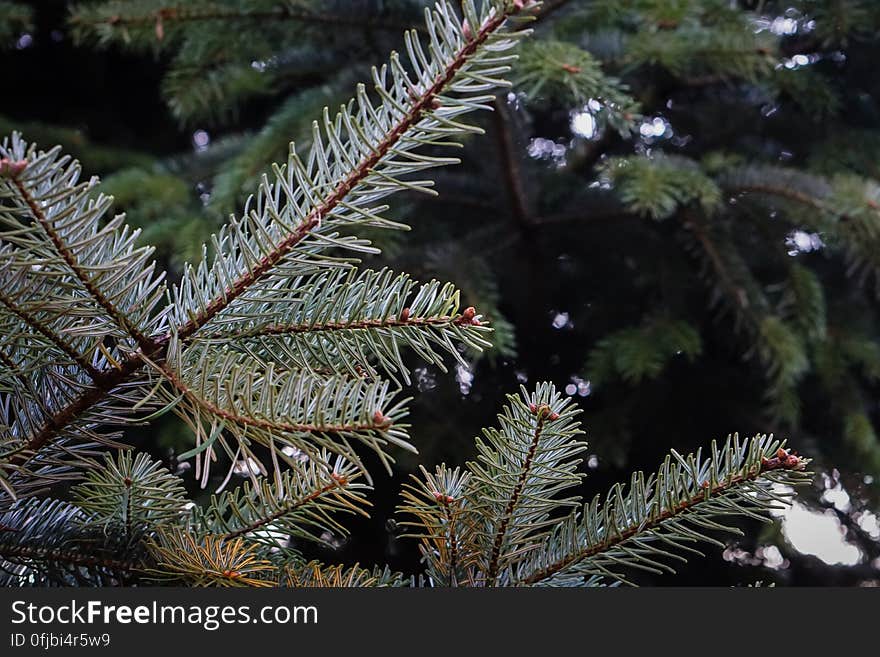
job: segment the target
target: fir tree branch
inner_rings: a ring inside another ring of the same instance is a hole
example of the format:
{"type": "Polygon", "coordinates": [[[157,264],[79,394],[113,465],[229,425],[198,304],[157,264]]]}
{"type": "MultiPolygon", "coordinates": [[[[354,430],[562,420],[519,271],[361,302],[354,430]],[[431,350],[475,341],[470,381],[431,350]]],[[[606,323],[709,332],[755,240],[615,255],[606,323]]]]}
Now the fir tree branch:
{"type": "Polygon", "coordinates": [[[414,516],[417,520],[401,522],[401,526],[412,527],[415,531],[404,536],[419,539],[422,558],[427,567],[427,576],[439,586],[455,586],[478,585],[476,571],[478,564],[482,559],[479,547],[473,542],[477,536],[476,525],[480,521],[475,515],[466,494],[470,474],[457,468],[451,470],[444,465],[439,465],[433,474],[420,466],[422,478],[412,475],[413,483],[404,485],[401,496],[403,503],[397,507],[399,512],[414,516]]]}
{"type": "Polygon", "coordinates": [[[9,312],[18,318],[26,325],[45,337],[49,342],[57,347],[92,378],[96,382],[103,377],[104,373],[96,368],[67,341],[33,315],[18,305],[11,299],[0,291],[0,304],[6,307],[9,312]]]}
{"type": "MultiPolygon", "coordinates": [[[[775,185],[768,183],[761,184],[753,182],[735,182],[725,188],[734,193],[754,193],[782,198],[813,209],[823,214],[831,216],[839,215],[840,220],[845,222],[853,219],[846,214],[840,214],[839,210],[821,198],[789,186],[775,185]]],[[[872,199],[863,199],[866,207],[876,212],[880,220],[880,203],[872,199]]]]}
{"type": "Polygon", "coordinates": [[[810,195],[788,186],[776,186],[769,183],[760,184],[756,183],[743,183],[727,186],[726,190],[734,194],[741,193],[755,193],[783,198],[809,207],[822,212],[831,212],[832,210],[823,202],[819,198],[810,195]]]}
{"type": "Polygon", "coordinates": [[[78,262],[74,253],[61,236],[53,223],[48,219],[39,202],[23,182],[20,175],[12,176],[12,183],[31,212],[35,220],[46,233],[58,253],[99,306],[103,308],[122,330],[133,337],[142,348],[153,345],[145,335],[135,326],[115,304],[111,303],[84,269],[78,262]]]}
{"type": "MultiPolygon", "coordinates": [[[[233,281],[225,291],[206,305],[198,314],[176,330],[177,337],[184,340],[196,332],[268,273],[319,225],[322,219],[342,204],[349,193],[372,173],[377,173],[376,166],[389,154],[400,139],[416,126],[426,113],[431,112],[440,101],[439,97],[469,60],[490,37],[501,28],[513,12],[509,9],[495,12],[445,66],[444,70],[431,84],[411,98],[411,103],[401,118],[387,130],[385,136],[376,144],[371,146],[371,154],[365,157],[349,170],[348,174],[329,191],[290,234],[278,243],[272,251],[266,254],[245,274],[233,281]]],[[[166,345],[171,339],[170,331],[160,339],[159,344],[166,345]]]]}
{"type": "Polygon", "coordinates": [[[331,482],[301,498],[288,501],[284,506],[273,512],[225,535],[224,539],[236,538],[253,532],[289,514],[293,513],[319,499],[327,493],[337,489],[344,488],[348,483],[346,479],[340,478],[331,482]]]}
{"type": "Polygon", "coordinates": [[[314,434],[335,433],[343,434],[388,429],[393,422],[379,411],[370,421],[358,422],[316,424],[312,423],[296,423],[265,419],[235,412],[214,403],[186,384],[171,368],[164,364],[156,364],[157,367],[174,387],[195,405],[205,410],[210,415],[218,417],[227,422],[244,427],[251,427],[273,433],[310,433],[314,434]]]}
{"type": "Polygon", "coordinates": [[[521,494],[530,474],[532,463],[541,439],[545,419],[553,413],[548,405],[536,410],[537,422],[530,445],[522,463],[520,475],[511,493],[510,497],[499,522],[492,545],[492,549],[489,559],[487,573],[487,582],[490,586],[495,584],[498,576],[500,554],[513,513],[519,503],[521,494]]]}
{"type": "MultiPolygon", "coordinates": [[[[347,322],[332,322],[289,324],[272,324],[234,334],[236,339],[242,339],[310,333],[314,332],[355,331],[366,331],[382,328],[397,328],[435,326],[443,326],[461,322],[462,315],[450,315],[433,317],[389,317],[385,319],[370,319],[354,320],[347,322]]],[[[224,333],[200,334],[198,340],[223,340],[229,338],[229,334],[224,333]]]]}
{"type": "MultiPolygon", "coordinates": [[[[648,541],[659,539],[670,547],[694,551],[681,545],[681,541],[708,540],[700,531],[689,529],[684,525],[693,518],[698,528],[728,529],[722,525],[706,520],[697,521],[702,510],[707,510],[709,515],[725,512],[723,506],[729,498],[730,506],[726,513],[737,512],[761,518],[744,505],[750,500],[750,492],[758,492],[749,484],[773,479],[773,473],[792,473],[793,481],[803,481],[807,477],[803,472],[806,461],[779,448],[776,455],[769,458],[759,454],[760,460],[753,464],[750,457],[744,464],[733,464],[730,456],[726,457],[727,472],[719,472],[721,463],[714,464],[702,483],[695,480],[704,468],[691,459],[682,473],[688,483],[680,483],[672,477],[674,487],[683,486],[685,490],[661,494],[662,487],[671,485],[665,477],[656,477],[657,493],[653,492],[650,485],[634,485],[626,500],[618,488],[613,489],[606,499],[605,505],[613,505],[613,511],[600,511],[589,514],[596,518],[603,514],[613,526],[594,527],[587,531],[588,544],[536,569],[517,581],[518,585],[535,585],[550,579],[570,568],[617,549],[633,559],[619,559],[621,565],[640,567],[640,561],[644,558],[643,566],[668,568],[645,556],[675,556],[657,547],[649,547],[648,541]],[[632,523],[621,526],[617,523],[622,519],[626,522],[631,504],[643,509],[632,523]],[[664,533],[668,529],[679,536],[673,540],[664,533]],[[638,549],[628,552],[629,543],[638,549]],[[722,506],[714,505],[720,499],[722,506]],[[687,493],[689,485],[695,486],[687,493]]],[[[616,576],[599,564],[598,571],[607,576],[616,576]]],[[[598,500],[591,505],[596,508],[598,500]]]]}
{"type": "MultiPolygon", "coordinates": [[[[109,570],[116,574],[123,573],[133,573],[139,566],[137,562],[111,559],[106,557],[67,551],[62,548],[48,548],[34,545],[28,546],[23,545],[11,546],[2,545],[0,549],[0,559],[15,562],[19,560],[26,561],[57,563],[75,567],[93,568],[97,567],[109,570]]],[[[0,528],[0,531],[18,531],[10,528],[0,528]]]]}
{"type": "Polygon", "coordinates": [[[37,452],[58,436],[68,427],[106,398],[114,390],[132,379],[134,375],[143,369],[144,363],[139,357],[131,357],[122,363],[121,368],[108,370],[102,373],[96,383],[67,404],[46,417],[42,426],[30,436],[27,442],[27,451],[32,452],[37,452]]]}
{"type": "Polygon", "coordinates": [[[276,567],[258,553],[257,547],[241,538],[226,540],[222,537],[209,535],[200,540],[185,531],[170,528],[167,532],[162,533],[157,540],[151,543],[149,548],[155,564],[142,570],[147,577],[159,581],[183,582],[195,586],[246,587],[270,587],[278,585],[274,578],[277,573],[276,567]]]}
{"type": "MultiPolygon", "coordinates": [[[[425,116],[430,116],[443,127],[435,130],[453,134],[465,130],[465,126],[438,115],[434,110],[443,103],[442,95],[451,86],[456,86],[457,75],[518,10],[517,3],[506,3],[490,13],[447,61],[442,61],[439,73],[419,91],[413,91],[408,108],[399,108],[399,118],[385,129],[382,138],[370,145],[370,152],[353,164],[348,173],[320,198],[308,215],[267,253],[208,302],[199,302],[200,309],[174,329],[146,338],[139,332],[136,337],[141,350],[118,359],[117,365],[106,369],[95,384],[81,391],[44,418],[43,425],[35,429],[27,442],[29,449],[37,450],[46,445],[73,423],[77,422],[142,371],[146,362],[161,363],[167,357],[172,335],[179,339],[191,337],[280,264],[288,255],[320,226],[322,218],[337,209],[351,210],[345,198],[357,185],[372,175],[384,176],[377,166],[382,162],[392,165],[397,164],[388,159],[401,139],[420,139],[412,134],[425,116]]],[[[475,79],[457,83],[462,91],[478,87],[475,79]]],[[[452,15],[448,7],[441,5],[443,20],[449,20],[452,15]]],[[[484,88],[495,81],[484,75],[478,79],[484,88]]],[[[444,39],[461,38],[450,33],[442,35],[444,39]]],[[[397,100],[387,95],[385,102],[395,104],[397,100]]],[[[495,69],[486,69],[490,74],[503,70],[496,65],[495,69]]],[[[394,185],[413,186],[395,180],[394,185]]],[[[342,145],[331,143],[333,152],[342,145]]],[[[463,105],[472,110],[481,105],[463,105]]],[[[190,311],[183,307],[180,311],[184,316],[190,311]]],[[[501,62],[502,58],[495,56],[493,62],[501,62]]]]}
{"type": "Polygon", "coordinates": [[[370,506],[364,495],[369,486],[358,481],[360,473],[356,464],[341,457],[332,458],[328,451],[323,451],[312,457],[293,458],[290,467],[271,481],[267,478],[254,482],[248,481],[232,491],[212,496],[210,505],[196,514],[192,529],[199,533],[231,538],[244,537],[247,541],[267,547],[270,552],[288,550],[288,540],[293,537],[326,544],[325,534],[346,535],[348,530],[333,517],[337,513],[367,515],[364,506],[370,506]]]}
{"type": "Polygon", "coordinates": [[[738,311],[751,319],[756,329],[760,322],[751,311],[748,295],[744,288],[736,284],[720,254],[719,250],[700,221],[692,217],[685,220],[683,224],[684,228],[691,231],[698,241],[723,285],[730,299],[737,305],[738,311]]]}
{"type": "Polygon", "coordinates": [[[116,536],[90,525],[91,516],[75,505],[55,499],[30,499],[19,503],[0,513],[0,583],[7,585],[72,584],[83,583],[99,585],[108,581],[119,584],[134,573],[140,565],[140,555],[127,544],[121,543],[116,536]]]}
{"type": "Polygon", "coordinates": [[[349,567],[341,565],[327,566],[316,561],[312,561],[302,566],[287,568],[283,576],[283,585],[293,588],[348,588],[401,586],[406,582],[401,574],[391,572],[388,568],[367,570],[357,564],[349,567]]]}
{"type": "Polygon", "coordinates": [[[544,551],[559,512],[577,506],[577,498],[563,496],[580,483],[583,476],[577,473],[578,455],[586,446],[575,438],[581,433],[575,418],[579,411],[550,384],[539,384],[533,394],[521,388],[521,396],[508,395],[508,403],[498,417],[499,427],[483,430],[485,441],[477,439],[478,459],[467,464],[470,475],[463,493],[462,529],[470,534],[468,550],[479,556],[468,555],[468,562],[475,562],[478,572],[467,576],[485,586],[501,586],[509,584],[511,569],[532,553],[544,551]]]}

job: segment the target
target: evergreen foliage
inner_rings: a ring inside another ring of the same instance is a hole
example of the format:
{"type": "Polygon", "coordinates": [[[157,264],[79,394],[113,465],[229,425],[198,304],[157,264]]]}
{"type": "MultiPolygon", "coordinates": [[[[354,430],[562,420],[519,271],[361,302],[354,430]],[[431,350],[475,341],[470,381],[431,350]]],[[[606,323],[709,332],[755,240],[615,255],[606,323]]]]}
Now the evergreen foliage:
{"type": "MultiPolygon", "coordinates": [[[[460,161],[446,153],[484,131],[464,116],[493,106],[528,22],[555,14],[565,3],[538,4],[522,0],[464,1],[460,10],[443,0],[426,9],[424,26],[405,32],[405,58],[394,53],[335,115],[325,108],[302,146],[290,144],[285,161],[263,173],[253,195],[170,284],[124,216],[109,214],[113,203],[59,146],[44,152],[15,133],[0,145],[0,395],[0,571],[7,586],[167,583],[201,586],[568,586],[628,583],[631,570],[666,571],[698,542],[717,543],[715,531],[739,531],[731,516],[761,518],[808,479],[807,462],[770,437],[738,438],[687,457],[673,451],[654,474],[635,473],[630,482],[584,504],[576,489],[583,478],[577,409],[549,383],[509,398],[497,424],[476,441],[477,457],[463,469],[441,465],[403,489],[402,522],[421,543],[425,575],[411,578],[380,567],[326,565],[307,556],[303,542],[328,543],[346,531],[339,515],[364,515],[372,460],[390,469],[397,450],[414,449],[406,422],[411,355],[437,367],[489,346],[487,320],[451,285],[360,266],[380,250],[361,232],[405,229],[385,201],[391,194],[436,194],[421,172],[460,161]],[[176,459],[195,462],[194,477],[205,487],[215,466],[228,473],[208,503],[188,499],[182,479],[142,453],[127,453],[121,430],[171,412],[181,417],[192,431],[191,448],[176,459]],[[79,479],[67,495],[48,496],[45,489],[79,479]],[[246,482],[226,490],[237,471],[246,482]]],[[[253,76],[249,59],[274,56],[267,48],[311,45],[292,25],[343,23],[384,34],[420,2],[370,4],[340,12],[341,3],[213,2],[174,7],[150,0],[82,4],[70,19],[80,37],[176,51],[166,90],[179,118],[224,118],[245,99],[268,92],[289,66],[303,73],[299,50],[273,61],[273,76],[253,76]],[[280,38],[247,39],[246,26],[268,19],[280,38]],[[219,57],[190,85],[193,69],[230,36],[219,57]]],[[[683,321],[662,320],[608,339],[619,347],[607,369],[631,381],[656,376],[673,349],[699,355],[700,335],[683,321]],[[661,348],[661,358],[639,355],[649,340],[661,348]]],[[[672,156],[661,165],[692,176],[689,190],[667,172],[654,178],[644,196],[636,172],[623,202],[636,212],[669,219],[678,205],[706,211],[719,205],[710,176],[672,156]]],[[[578,54],[576,80],[549,85],[577,99],[600,92],[608,126],[629,137],[634,107],[620,83],[602,73],[592,56],[578,54]]],[[[808,363],[791,346],[788,326],[773,314],[757,317],[758,357],[781,386],[793,386],[808,363]]],[[[160,216],[163,199],[180,202],[183,188],[162,181],[177,165],[169,161],[151,172],[117,174],[119,189],[149,183],[165,197],[146,194],[132,204],[143,217],[160,216]]],[[[797,271],[784,307],[803,302],[811,307],[810,329],[827,316],[814,280],[797,271]]],[[[574,45],[535,47],[523,77],[537,95],[541,66],[554,66],[574,45]]],[[[875,355],[856,339],[842,353],[852,362],[876,367],[875,355]]],[[[703,16],[711,28],[727,14],[719,6],[703,16]]],[[[852,418],[853,441],[871,436],[852,418]]],[[[353,33],[339,31],[339,53],[353,33]]],[[[280,129],[264,145],[274,150],[280,129]]]]}
{"type": "Polygon", "coordinates": [[[32,13],[29,7],[19,3],[4,0],[0,5],[0,49],[5,49],[12,46],[16,37],[22,32],[32,29],[32,13]]]}

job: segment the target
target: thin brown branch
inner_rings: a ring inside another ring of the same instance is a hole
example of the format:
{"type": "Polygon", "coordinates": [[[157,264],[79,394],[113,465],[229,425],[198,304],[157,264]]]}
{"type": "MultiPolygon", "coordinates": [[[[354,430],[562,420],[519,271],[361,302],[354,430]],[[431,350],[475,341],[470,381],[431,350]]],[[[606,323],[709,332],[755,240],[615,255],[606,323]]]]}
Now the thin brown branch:
{"type": "Polygon", "coordinates": [[[457,543],[458,539],[456,530],[457,514],[452,511],[448,503],[444,503],[445,512],[447,524],[449,528],[449,554],[448,563],[450,582],[450,586],[457,586],[458,550],[457,543]]]}
{"type": "Polygon", "coordinates": [[[532,223],[518,158],[507,115],[507,110],[503,101],[496,97],[493,114],[496,138],[500,155],[500,167],[506,182],[509,203],[515,218],[522,228],[529,227],[532,223]]]}
{"type": "Polygon", "coordinates": [[[130,380],[135,373],[143,367],[144,363],[139,357],[132,357],[123,362],[121,368],[103,371],[94,386],[85,391],[66,406],[57,412],[47,417],[43,426],[31,436],[27,443],[27,449],[32,452],[40,449],[53,439],[73,422],[89,411],[92,407],[101,401],[116,388],[130,380]]]}
{"type": "Polygon", "coordinates": [[[736,284],[730,275],[719,251],[703,226],[696,221],[688,219],[684,223],[684,227],[692,232],[703,249],[720,279],[729,296],[740,308],[743,313],[748,314],[749,306],[749,301],[746,289],[736,284]]]}
{"type": "Polygon", "coordinates": [[[828,211],[827,206],[819,199],[808,194],[799,191],[790,187],[780,187],[767,184],[743,184],[725,188],[730,192],[735,193],[749,192],[781,197],[823,211],[828,211]]]}

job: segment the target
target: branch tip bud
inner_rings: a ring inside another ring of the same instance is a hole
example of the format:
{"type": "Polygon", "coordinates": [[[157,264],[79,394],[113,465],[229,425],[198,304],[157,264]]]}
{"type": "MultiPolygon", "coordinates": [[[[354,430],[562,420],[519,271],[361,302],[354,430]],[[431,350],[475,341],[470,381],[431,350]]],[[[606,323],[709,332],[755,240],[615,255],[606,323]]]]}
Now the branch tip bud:
{"type": "Polygon", "coordinates": [[[376,410],[373,415],[373,421],[376,426],[383,429],[390,427],[392,423],[391,419],[383,414],[381,410],[376,410]]]}
{"type": "Polygon", "coordinates": [[[27,166],[27,160],[12,160],[8,158],[2,158],[0,161],[0,177],[16,179],[25,169],[27,166]]]}

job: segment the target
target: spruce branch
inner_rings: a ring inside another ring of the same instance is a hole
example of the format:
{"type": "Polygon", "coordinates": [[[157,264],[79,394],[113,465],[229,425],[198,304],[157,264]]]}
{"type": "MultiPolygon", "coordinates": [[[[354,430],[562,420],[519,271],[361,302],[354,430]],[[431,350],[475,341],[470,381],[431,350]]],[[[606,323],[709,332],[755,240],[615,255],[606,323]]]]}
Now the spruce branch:
{"type": "Polygon", "coordinates": [[[276,586],[277,567],[268,560],[259,555],[257,547],[248,543],[242,538],[227,540],[221,537],[209,535],[199,539],[179,529],[170,529],[149,545],[153,565],[144,568],[144,577],[159,582],[176,582],[198,587],[255,587],[259,588],[276,586]]]}
{"type": "Polygon", "coordinates": [[[428,574],[440,585],[496,586],[508,584],[510,568],[532,551],[541,550],[560,514],[577,503],[576,498],[561,495],[580,483],[581,477],[576,471],[578,455],[586,445],[574,439],[580,432],[574,419],[578,412],[551,384],[540,384],[532,394],[523,389],[520,396],[508,395],[508,403],[498,417],[500,427],[486,429],[477,441],[478,460],[468,463],[466,473],[441,466],[434,475],[422,470],[424,480],[406,486],[400,511],[418,519],[405,523],[422,542],[422,552],[428,574]]]}
{"type": "MultiPolygon", "coordinates": [[[[417,33],[409,32],[406,39],[415,82],[394,54],[390,66],[373,72],[375,86],[384,103],[375,108],[361,84],[356,100],[344,107],[334,120],[326,110],[322,123],[315,122],[313,144],[305,164],[292,148],[288,167],[276,170],[274,186],[264,179],[253,208],[247,206],[244,219],[234,224],[217,238],[218,255],[212,265],[203,264],[188,274],[174,293],[179,338],[185,339],[203,328],[247,291],[286,264],[287,258],[299,250],[311,256],[307,262],[317,266],[321,252],[334,248],[370,252],[365,243],[338,237],[331,231],[345,225],[395,226],[379,215],[387,208],[369,206],[392,192],[410,189],[428,191],[429,182],[403,182],[402,175],[457,161],[446,158],[430,158],[413,152],[418,146],[474,129],[454,120],[460,115],[485,106],[491,97],[475,95],[505,83],[496,77],[504,72],[511,56],[499,54],[514,46],[514,34],[496,34],[513,13],[513,8],[489,12],[488,2],[479,14],[471,2],[464,23],[442,2],[428,18],[432,57],[426,53],[417,33]],[[464,28],[472,22],[480,28],[468,37],[464,28]],[[450,90],[463,97],[442,95],[450,90]]],[[[163,344],[172,338],[170,333],[163,338],[163,344]]]]}
{"type": "Polygon", "coordinates": [[[369,505],[364,496],[369,487],[358,480],[362,472],[352,463],[324,452],[317,458],[300,458],[273,481],[263,480],[257,485],[246,482],[236,490],[213,496],[207,508],[199,511],[194,522],[194,530],[221,536],[228,540],[243,537],[249,541],[282,550],[291,536],[321,543],[324,531],[343,536],[348,532],[334,517],[340,513],[366,515],[364,507],[369,505]]]}
{"type": "MultiPolygon", "coordinates": [[[[65,354],[71,361],[85,372],[95,383],[103,376],[102,372],[93,366],[91,362],[61,335],[54,331],[37,317],[19,305],[6,294],[0,293],[0,303],[12,317],[7,319],[16,319],[29,328],[39,334],[55,347],[65,354]]],[[[15,335],[14,329],[10,326],[4,335],[9,336],[15,335]]],[[[11,367],[15,370],[16,366],[10,358],[11,367]]]]}
{"type": "Polygon", "coordinates": [[[701,335],[686,321],[660,318],[646,321],[642,326],[622,328],[601,339],[589,353],[585,368],[592,385],[601,385],[618,377],[629,383],[638,383],[645,379],[653,379],[658,377],[668,362],[678,355],[683,355],[692,362],[702,351],[701,335]]]}
{"type": "Polygon", "coordinates": [[[405,425],[401,421],[406,414],[405,400],[400,400],[387,381],[312,374],[306,371],[276,371],[272,362],[265,367],[245,355],[206,345],[183,353],[170,353],[168,363],[156,365],[173,388],[159,392],[193,431],[197,450],[197,470],[207,477],[209,463],[213,461],[218,448],[234,459],[236,454],[255,459],[254,444],[270,448],[277,442],[315,456],[320,449],[326,449],[359,464],[360,459],[351,441],[365,445],[376,453],[390,470],[390,458],[385,448],[389,444],[414,452],[405,425]],[[228,436],[235,438],[235,448],[229,445],[228,436]]]}
{"type": "Polygon", "coordinates": [[[880,189],[874,181],[859,176],[841,175],[829,178],[780,167],[758,166],[733,169],[725,172],[720,181],[727,191],[760,199],[781,201],[792,209],[792,215],[815,230],[832,235],[829,246],[843,251],[849,266],[849,273],[862,282],[870,276],[880,281],[880,261],[876,256],[878,248],[878,228],[880,224],[880,189]]]}
{"type": "Polygon", "coordinates": [[[438,586],[479,586],[481,579],[478,575],[480,562],[483,558],[474,531],[479,520],[471,512],[470,502],[465,494],[469,485],[470,473],[459,468],[450,469],[442,463],[432,474],[420,466],[421,476],[411,475],[411,482],[403,486],[398,512],[415,519],[401,521],[400,525],[409,529],[404,536],[420,540],[420,549],[428,580],[438,586]]]}
{"type": "Polygon", "coordinates": [[[541,105],[551,101],[574,103],[575,107],[589,109],[598,120],[602,128],[608,124],[623,137],[629,136],[639,118],[640,106],[628,93],[628,88],[615,78],[605,75],[601,65],[590,53],[570,43],[549,39],[528,42],[522,49],[521,58],[514,80],[515,84],[520,87],[533,104],[541,105]]]}
{"type": "MultiPolygon", "coordinates": [[[[97,380],[65,382],[49,412],[36,423],[25,410],[27,436],[10,436],[18,452],[13,469],[64,434],[100,442],[92,427],[129,422],[132,411],[156,402],[156,374],[178,389],[172,405],[185,398],[196,427],[207,412],[206,426],[232,428],[249,441],[255,432],[266,446],[273,430],[287,431],[304,448],[302,434],[320,435],[318,447],[337,447],[353,458],[349,438],[362,439],[385,458],[384,444],[408,445],[405,434],[386,421],[399,414],[399,408],[345,406],[344,417],[309,422],[301,413],[275,408],[268,418],[253,418],[235,404],[269,403],[273,393],[255,368],[242,378],[247,394],[221,397],[192,387],[185,371],[172,369],[189,358],[186,343],[201,331],[211,335],[229,315],[256,317],[267,308],[260,295],[283,290],[295,277],[350,263],[333,255],[337,250],[372,251],[365,241],[338,235],[347,226],[397,227],[379,215],[386,209],[375,202],[396,190],[428,190],[430,183],[404,180],[404,175],[455,161],[448,158],[430,157],[414,152],[419,146],[445,143],[459,134],[476,130],[458,121],[460,115],[485,107],[512,57],[507,53],[522,33],[506,33],[502,28],[524,5],[516,2],[465,3],[463,18],[442,1],[427,15],[427,46],[416,32],[407,33],[406,44],[413,70],[407,74],[397,55],[373,76],[380,103],[375,105],[362,85],[356,98],[334,120],[326,110],[322,123],[315,122],[312,146],[304,163],[293,149],[287,166],[276,170],[274,185],[265,180],[254,202],[215,239],[216,258],[187,271],[180,285],[172,291],[170,307],[156,311],[163,285],[146,261],[152,251],[133,247],[138,231],[129,231],[118,216],[101,227],[99,220],[111,202],[107,197],[90,198],[91,183],[77,186],[78,166],[60,157],[58,149],[41,154],[15,136],[10,146],[3,145],[0,190],[13,201],[2,220],[12,227],[1,236],[9,245],[0,257],[23,276],[40,284],[41,297],[55,296],[53,322],[66,322],[65,329],[84,343],[81,353],[92,354],[97,380]],[[345,433],[336,442],[325,435],[332,428],[345,433]],[[250,385],[258,380],[262,391],[252,395],[250,385]],[[79,312],[70,312],[72,298],[79,312]],[[61,279],[60,292],[52,290],[61,279]]],[[[283,384],[326,394],[331,390],[355,394],[361,402],[384,402],[388,385],[365,388],[363,382],[333,381],[330,388],[317,386],[306,376],[288,375],[283,384]]],[[[448,351],[450,333],[479,322],[473,310],[452,319],[441,342],[448,351]]],[[[298,396],[297,408],[325,412],[330,398],[324,395],[316,404],[298,396]]],[[[224,356],[215,363],[222,369],[206,372],[201,385],[235,361],[224,356]]],[[[413,339],[410,346],[425,347],[422,339],[413,339]]]]}
{"type": "Polygon", "coordinates": [[[661,152],[652,156],[618,157],[610,158],[600,166],[600,176],[615,188],[620,199],[632,212],[660,220],[671,217],[678,208],[697,202],[708,214],[716,211],[721,202],[721,193],[716,183],[704,173],[698,164],[688,158],[677,155],[666,155],[661,152]]]}
{"type": "Polygon", "coordinates": [[[419,538],[429,583],[442,586],[590,586],[627,580],[625,570],[642,569],[657,573],[673,570],[663,560],[684,560],[680,553],[701,554],[691,545],[696,542],[720,544],[710,533],[717,531],[739,532],[727,520],[736,516],[768,520],[765,512],[792,496],[790,487],[809,482],[805,459],[788,452],[778,440],[763,435],[743,442],[734,434],[720,449],[714,441],[705,457],[701,451],[685,457],[673,451],[656,474],[635,473],[628,487],[616,484],[604,498],[598,495],[587,505],[571,492],[584,479],[577,466],[585,444],[578,441],[577,410],[549,384],[539,384],[535,392],[512,396],[499,419],[499,429],[484,429],[485,442],[477,441],[478,460],[467,464],[466,470],[438,467],[433,474],[422,468],[422,476],[404,487],[399,511],[407,516],[408,536],[419,538]]]}
{"type": "Polygon", "coordinates": [[[476,529],[477,539],[483,543],[485,584],[494,587],[513,563],[532,550],[539,549],[560,510],[574,503],[572,498],[563,498],[558,495],[578,484],[581,478],[574,472],[579,461],[576,457],[586,446],[572,438],[580,433],[574,418],[579,412],[551,386],[540,384],[533,394],[522,389],[522,397],[508,396],[509,403],[499,417],[499,429],[484,430],[485,441],[477,439],[478,460],[467,464],[471,473],[470,488],[467,495],[474,511],[484,521],[476,529]]]}
{"type": "Polygon", "coordinates": [[[298,277],[285,284],[284,289],[269,291],[261,298],[267,311],[255,316],[249,312],[240,318],[229,313],[212,333],[198,333],[189,341],[198,344],[225,345],[264,364],[283,362],[290,368],[375,378],[380,370],[394,379],[399,372],[405,383],[409,383],[409,374],[400,347],[409,347],[424,361],[446,371],[443,354],[464,363],[457,344],[479,351],[491,344],[482,337],[489,330],[472,308],[459,312],[459,293],[453,285],[435,281],[419,286],[406,274],[397,275],[388,270],[362,271],[353,268],[324,270],[310,276],[298,277]]]}
{"type": "Polygon", "coordinates": [[[132,551],[130,544],[117,541],[115,537],[89,524],[91,517],[80,508],[70,503],[52,499],[28,499],[20,502],[0,513],[0,584],[7,586],[84,585],[95,586],[124,584],[131,579],[139,563],[137,550],[132,551]]]}
{"type": "Polygon", "coordinates": [[[161,275],[154,276],[155,265],[149,260],[154,250],[134,247],[139,233],[125,227],[120,216],[101,226],[100,219],[108,211],[111,199],[101,196],[94,200],[89,196],[97,180],[77,184],[81,171],[79,165],[60,155],[60,146],[42,154],[15,135],[11,142],[5,142],[0,149],[6,171],[2,177],[4,222],[8,227],[1,236],[12,248],[4,254],[3,263],[30,281],[45,284],[41,276],[63,276],[59,290],[69,291],[79,302],[94,305],[106,333],[118,339],[133,339],[132,348],[150,346],[146,334],[161,328],[161,317],[150,317],[164,293],[161,275]]]}
{"type": "Polygon", "coordinates": [[[772,75],[778,55],[778,40],[766,33],[758,33],[740,16],[738,20],[731,20],[716,24],[696,24],[686,21],[670,30],[647,31],[632,38],[627,45],[626,60],[630,66],[656,65],[665,68],[677,76],[694,81],[701,79],[712,83],[732,78],[754,82],[762,78],[772,75]]]}
{"type": "Polygon", "coordinates": [[[687,247],[702,263],[701,276],[711,290],[710,304],[722,313],[729,312],[733,315],[734,331],[742,331],[750,342],[743,357],[756,360],[764,369],[764,374],[769,384],[766,396],[770,414],[795,424],[801,411],[795,391],[796,387],[807,371],[809,365],[802,337],[781,317],[774,313],[764,292],[737,248],[726,234],[722,234],[717,225],[699,218],[695,213],[686,212],[682,214],[683,226],[694,240],[687,247]]]}
{"type": "Polygon", "coordinates": [[[656,473],[646,477],[642,472],[633,475],[628,489],[617,483],[604,498],[597,497],[556,529],[546,551],[528,556],[516,571],[514,581],[520,585],[561,584],[568,578],[602,577],[627,583],[626,575],[613,569],[642,569],[657,573],[674,571],[664,560],[683,560],[679,552],[701,553],[690,545],[699,541],[723,545],[706,532],[724,531],[741,535],[740,530],[723,521],[725,517],[746,516],[768,521],[765,511],[787,501],[793,493],[775,491],[771,484],[803,485],[809,482],[809,473],[805,472],[806,460],[788,452],[771,436],[758,436],[743,443],[734,435],[720,450],[714,442],[705,460],[700,453],[684,457],[673,451],[656,473]]]}
{"type": "Polygon", "coordinates": [[[73,502],[90,515],[88,523],[100,526],[106,532],[119,530],[127,542],[137,540],[160,525],[178,522],[183,518],[187,502],[186,494],[181,481],[144,453],[132,455],[130,451],[121,451],[116,455],[105,455],[102,466],[89,471],[83,481],[75,486],[72,491],[73,502]]]}
{"type": "MultiPolygon", "coordinates": [[[[149,342],[144,336],[162,326],[164,313],[156,311],[163,289],[161,276],[155,276],[150,250],[134,246],[138,234],[123,227],[120,216],[101,224],[111,199],[91,196],[95,181],[79,183],[80,167],[55,149],[41,153],[15,135],[0,144],[0,266],[4,275],[0,315],[6,360],[18,366],[0,373],[0,378],[27,379],[30,384],[19,387],[4,406],[7,423],[0,437],[0,479],[8,494],[10,477],[16,473],[19,481],[40,468],[41,476],[61,475],[70,469],[62,463],[66,456],[79,463],[72,448],[78,441],[87,452],[98,442],[114,443],[112,434],[99,434],[95,428],[124,424],[138,400],[137,385],[149,381],[148,373],[129,378],[122,376],[137,349],[149,342]],[[36,454],[63,429],[65,434],[46,459],[36,454]]],[[[129,376],[140,368],[130,368],[129,376]]]]}

